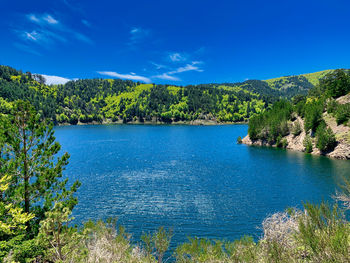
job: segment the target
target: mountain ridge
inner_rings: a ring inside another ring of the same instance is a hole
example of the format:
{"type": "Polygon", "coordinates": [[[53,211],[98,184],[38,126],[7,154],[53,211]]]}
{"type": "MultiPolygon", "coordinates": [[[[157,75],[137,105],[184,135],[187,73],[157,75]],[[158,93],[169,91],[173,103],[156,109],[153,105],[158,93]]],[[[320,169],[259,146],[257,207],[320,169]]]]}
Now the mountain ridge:
{"type": "Polygon", "coordinates": [[[320,76],[324,75],[325,71],[304,74],[299,76],[289,76],[266,80],[250,80],[234,83],[206,84],[179,86],[174,85],[144,84],[128,80],[112,79],[85,79],[73,80],[61,85],[46,85],[44,77],[38,74],[26,73],[7,66],[0,66],[0,109],[5,112],[11,102],[18,99],[29,100],[44,118],[52,119],[55,124],[113,123],[153,122],[158,123],[174,123],[179,122],[192,123],[196,120],[208,121],[212,123],[245,122],[251,117],[263,111],[273,103],[282,98],[290,99],[296,95],[305,95],[314,85],[320,76]]]}

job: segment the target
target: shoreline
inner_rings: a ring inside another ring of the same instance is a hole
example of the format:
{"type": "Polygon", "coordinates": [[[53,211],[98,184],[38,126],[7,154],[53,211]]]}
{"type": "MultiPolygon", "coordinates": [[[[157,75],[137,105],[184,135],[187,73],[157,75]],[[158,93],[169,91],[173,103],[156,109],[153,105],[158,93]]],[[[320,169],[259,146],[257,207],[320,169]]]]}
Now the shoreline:
{"type": "Polygon", "coordinates": [[[156,125],[154,126],[161,125],[174,125],[174,126],[178,125],[199,126],[210,126],[231,125],[240,125],[245,124],[246,126],[249,122],[219,122],[211,120],[195,120],[193,121],[182,121],[172,122],[150,121],[146,121],[142,122],[138,121],[132,121],[124,123],[123,121],[114,121],[116,122],[108,121],[96,122],[96,121],[84,123],[80,122],[76,123],[78,124],[62,123],[61,123],[54,125],[60,127],[63,126],[75,126],[96,125],[156,125]]]}
{"type": "MultiPolygon", "coordinates": [[[[289,145],[283,149],[294,151],[301,152],[305,154],[308,154],[316,156],[322,156],[333,159],[340,160],[350,160],[350,152],[350,146],[342,142],[338,142],[338,143],[334,150],[329,152],[324,153],[316,149],[309,153],[305,152],[305,148],[301,148],[297,145],[295,144],[291,145],[287,144],[289,145]],[[349,149],[349,150],[345,151],[343,150],[345,149],[349,149]]],[[[276,144],[269,144],[268,142],[260,140],[252,141],[249,136],[250,135],[246,135],[242,140],[242,144],[244,144],[248,146],[259,147],[278,148],[276,144]]]]}

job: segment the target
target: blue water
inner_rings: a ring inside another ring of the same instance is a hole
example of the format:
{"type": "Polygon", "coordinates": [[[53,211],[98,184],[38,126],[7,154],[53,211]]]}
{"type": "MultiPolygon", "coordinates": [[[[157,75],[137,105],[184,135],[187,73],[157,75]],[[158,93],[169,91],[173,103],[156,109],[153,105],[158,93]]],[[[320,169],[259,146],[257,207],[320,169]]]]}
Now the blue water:
{"type": "Polygon", "coordinates": [[[244,137],[247,132],[247,125],[203,126],[182,126],[109,125],[105,126],[77,126],[57,127],[55,135],[64,150],[71,154],[70,162],[64,174],[72,181],[78,179],[83,183],[77,193],[79,203],[74,210],[75,223],[79,224],[90,219],[105,219],[109,217],[118,217],[119,221],[137,241],[143,232],[153,231],[161,225],[174,230],[173,245],[187,240],[187,236],[192,236],[233,240],[249,233],[258,239],[261,234],[260,225],[266,216],[289,207],[299,207],[307,200],[318,203],[322,200],[330,200],[342,176],[347,176],[350,171],[350,162],[308,155],[303,153],[278,149],[237,145],[235,140],[239,136],[244,137]]]}

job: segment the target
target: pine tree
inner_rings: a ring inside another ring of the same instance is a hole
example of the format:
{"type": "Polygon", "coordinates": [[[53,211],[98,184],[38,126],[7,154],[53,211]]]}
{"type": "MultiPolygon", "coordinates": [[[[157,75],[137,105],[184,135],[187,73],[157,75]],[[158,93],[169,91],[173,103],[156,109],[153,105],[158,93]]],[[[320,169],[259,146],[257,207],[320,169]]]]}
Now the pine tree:
{"type": "Polygon", "coordinates": [[[11,172],[12,180],[6,193],[7,196],[23,207],[25,213],[31,213],[35,215],[35,222],[29,224],[27,230],[33,234],[38,231],[31,228],[30,225],[37,225],[45,216],[45,212],[50,211],[53,207],[54,202],[61,201],[70,209],[74,207],[78,200],[73,196],[80,184],[78,181],[73,184],[70,189],[65,188],[68,180],[61,180],[63,170],[68,163],[69,155],[66,153],[59,157],[55,158],[61,148],[60,144],[55,141],[54,133],[52,124],[47,125],[34,110],[32,106],[27,102],[20,101],[15,104],[12,115],[9,115],[9,121],[3,124],[2,129],[6,131],[5,136],[7,146],[11,161],[14,161],[14,168],[11,172]]]}

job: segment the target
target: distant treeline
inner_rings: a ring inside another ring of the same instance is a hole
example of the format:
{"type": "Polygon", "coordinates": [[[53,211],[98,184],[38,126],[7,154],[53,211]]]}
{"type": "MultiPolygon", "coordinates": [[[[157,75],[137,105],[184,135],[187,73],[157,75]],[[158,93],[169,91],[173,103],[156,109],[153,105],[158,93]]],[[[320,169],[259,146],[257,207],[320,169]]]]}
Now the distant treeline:
{"type": "Polygon", "coordinates": [[[190,121],[200,119],[207,119],[219,122],[235,122],[246,121],[251,117],[262,112],[271,104],[281,98],[289,99],[297,94],[306,94],[313,85],[306,77],[302,76],[285,77],[269,81],[249,80],[242,83],[230,83],[180,86],[144,84],[127,80],[111,79],[89,79],[70,81],[64,85],[45,85],[45,79],[40,75],[28,72],[24,73],[7,66],[0,66],[0,111],[7,112],[11,109],[11,102],[19,99],[29,101],[43,118],[52,120],[55,124],[66,123],[72,124],[108,121],[112,122],[121,121],[125,123],[133,121],[158,121],[163,122],[190,121]]]}

